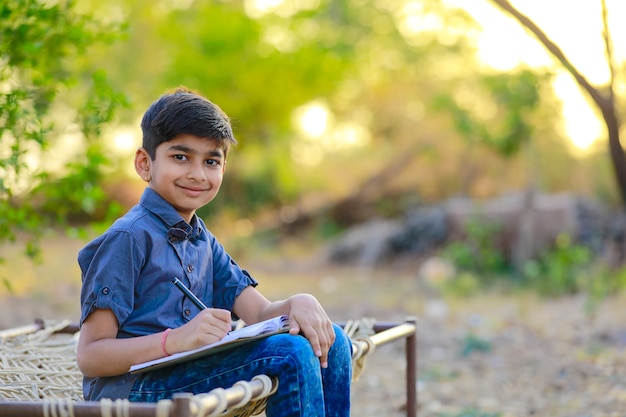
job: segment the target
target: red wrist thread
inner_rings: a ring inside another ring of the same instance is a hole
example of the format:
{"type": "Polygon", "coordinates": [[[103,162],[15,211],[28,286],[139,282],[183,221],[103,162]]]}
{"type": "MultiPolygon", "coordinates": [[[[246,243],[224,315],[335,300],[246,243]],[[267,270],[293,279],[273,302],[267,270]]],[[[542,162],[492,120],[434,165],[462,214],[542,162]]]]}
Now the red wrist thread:
{"type": "Polygon", "coordinates": [[[163,332],[161,340],[161,347],[162,353],[166,356],[170,356],[170,353],[167,352],[166,347],[166,342],[168,335],[171,330],[170,327],[163,332]]]}

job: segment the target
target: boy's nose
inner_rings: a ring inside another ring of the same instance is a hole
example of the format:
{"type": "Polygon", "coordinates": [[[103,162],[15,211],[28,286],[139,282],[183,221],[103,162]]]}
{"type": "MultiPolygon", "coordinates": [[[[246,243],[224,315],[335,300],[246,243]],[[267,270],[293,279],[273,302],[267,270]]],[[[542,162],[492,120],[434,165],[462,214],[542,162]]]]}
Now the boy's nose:
{"type": "Polygon", "coordinates": [[[194,179],[198,181],[203,181],[207,179],[204,168],[201,164],[192,164],[189,171],[188,176],[190,178],[194,179]]]}

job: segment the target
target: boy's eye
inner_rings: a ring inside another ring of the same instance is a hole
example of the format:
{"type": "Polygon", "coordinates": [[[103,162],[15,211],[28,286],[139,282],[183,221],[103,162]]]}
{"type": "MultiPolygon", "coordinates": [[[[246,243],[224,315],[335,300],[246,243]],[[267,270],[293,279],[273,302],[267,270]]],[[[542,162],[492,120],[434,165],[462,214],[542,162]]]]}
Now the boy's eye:
{"type": "Polygon", "coordinates": [[[212,166],[220,166],[221,164],[220,160],[210,159],[206,161],[206,164],[212,166]]]}
{"type": "Polygon", "coordinates": [[[175,154],[177,155],[173,155],[173,158],[180,161],[184,161],[187,160],[187,156],[182,154],[175,154]]]}

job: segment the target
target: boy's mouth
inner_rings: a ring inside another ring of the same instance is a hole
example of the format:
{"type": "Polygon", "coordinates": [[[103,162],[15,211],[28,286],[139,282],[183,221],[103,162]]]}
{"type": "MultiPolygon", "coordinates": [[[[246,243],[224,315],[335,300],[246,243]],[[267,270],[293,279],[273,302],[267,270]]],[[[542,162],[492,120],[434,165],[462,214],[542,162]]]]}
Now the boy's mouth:
{"type": "Polygon", "coordinates": [[[186,193],[190,195],[199,195],[207,191],[208,190],[204,188],[194,187],[184,186],[180,186],[181,189],[186,193]]]}

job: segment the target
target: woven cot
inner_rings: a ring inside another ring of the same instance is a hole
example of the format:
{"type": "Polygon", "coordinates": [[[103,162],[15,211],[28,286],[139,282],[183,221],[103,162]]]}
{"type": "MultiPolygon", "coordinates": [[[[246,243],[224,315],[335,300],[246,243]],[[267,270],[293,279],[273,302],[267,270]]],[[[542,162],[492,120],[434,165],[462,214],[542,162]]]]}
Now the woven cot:
{"type": "MultiPolygon", "coordinates": [[[[251,416],[264,412],[266,399],[276,391],[278,380],[265,375],[257,375],[249,381],[241,381],[228,388],[220,388],[201,395],[180,394],[172,400],[163,400],[156,403],[130,403],[123,400],[91,402],[83,401],[81,389],[82,375],[76,365],[76,348],[78,328],[69,322],[47,322],[39,321],[32,325],[0,331],[0,416],[85,417],[97,416],[108,417],[133,417],[145,416],[168,417],[251,416]]],[[[366,357],[379,345],[402,339],[406,339],[406,359],[407,417],[416,417],[416,326],[414,318],[404,323],[375,324],[371,318],[343,323],[344,328],[352,340],[354,376],[355,381],[364,370],[366,357]]]]}

